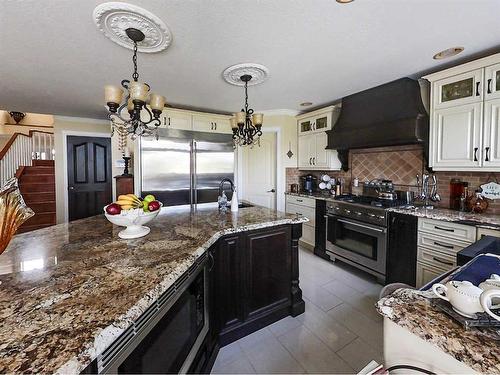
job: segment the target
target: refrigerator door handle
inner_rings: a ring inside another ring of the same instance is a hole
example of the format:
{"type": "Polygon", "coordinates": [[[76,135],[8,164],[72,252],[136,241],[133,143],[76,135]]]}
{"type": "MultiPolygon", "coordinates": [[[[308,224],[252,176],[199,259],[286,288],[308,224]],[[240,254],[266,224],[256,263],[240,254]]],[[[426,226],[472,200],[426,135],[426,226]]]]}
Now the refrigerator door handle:
{"type": "Polygon", "coordinates": [[[193,142],[193,148],[192,146],[193,154],[193,183],[192,192],[194,196],[194,204],[197,205],[198,198],[197,193],[197,143],[194,139],[193,142]]]}

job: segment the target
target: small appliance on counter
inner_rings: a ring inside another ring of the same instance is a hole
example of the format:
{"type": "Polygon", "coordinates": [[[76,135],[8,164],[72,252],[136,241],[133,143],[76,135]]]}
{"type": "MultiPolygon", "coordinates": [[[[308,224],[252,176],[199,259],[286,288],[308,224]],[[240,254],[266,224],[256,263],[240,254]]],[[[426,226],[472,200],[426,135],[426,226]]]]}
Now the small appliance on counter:
{"type": "Polygon", "coordinates": [[[299,193],[299,184],[294,183],[290,185],[290,191],[291,193],[295,193],[295,194],[299,193]]]}
{"type": "Polygon", "coordinates": [[[316,182],[317,178],[310,174],[308,175],[302,176],[301,178],[303,182],[303,191],[307,193],[312,194],[316,188],[316,182]]]}

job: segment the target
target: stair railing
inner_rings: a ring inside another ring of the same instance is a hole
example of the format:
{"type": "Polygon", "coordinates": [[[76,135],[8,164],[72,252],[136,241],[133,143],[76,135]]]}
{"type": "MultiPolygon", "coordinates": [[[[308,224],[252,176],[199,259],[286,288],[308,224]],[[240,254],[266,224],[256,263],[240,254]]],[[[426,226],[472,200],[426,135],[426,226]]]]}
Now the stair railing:
{"type": "Polygon", "coordinates": [[[31,130],[28,135],[21,133],[14,133],[0,152],[0,187],[4,185],[8,179],[14,177],[18,168],[22,166],[31,166],[34,159],[45,160],[54,160],[55,155],[54,146],[54,135],[50,133],[33,130],[31,130]]]}

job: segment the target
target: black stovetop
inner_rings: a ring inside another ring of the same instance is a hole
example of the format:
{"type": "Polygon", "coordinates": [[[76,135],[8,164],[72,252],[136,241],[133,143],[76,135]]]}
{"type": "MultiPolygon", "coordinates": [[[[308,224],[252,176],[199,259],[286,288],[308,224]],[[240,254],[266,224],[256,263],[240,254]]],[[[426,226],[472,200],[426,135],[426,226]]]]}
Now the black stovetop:
{"type": "Polygon", "coordinates": [[[401,206],[402,202],[395,200],[387,200],[379,199],[375,197],[367,196],[360,196],[348,194],[347,195],[343,195],[333,198],[338,201],[350,203],[360,204],[369,206],[383,208],[387,208],[401,206]]]}

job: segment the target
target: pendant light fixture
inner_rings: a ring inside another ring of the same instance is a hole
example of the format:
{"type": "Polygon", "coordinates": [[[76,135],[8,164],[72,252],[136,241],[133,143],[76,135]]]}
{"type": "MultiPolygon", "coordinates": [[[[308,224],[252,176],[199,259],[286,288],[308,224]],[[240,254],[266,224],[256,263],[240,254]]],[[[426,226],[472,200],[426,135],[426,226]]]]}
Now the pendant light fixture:
{"type": "Polygon", "coordinates": [[[126,79],[121,81],[121,87],[113,85],[105,85],[105,101],[109,111],[108,116],[111,123],[112,136],[116,130],[121,136],[129,134],[133,140],[138,136],[148,136],[154,134],[158,140],[158,128],[161,124],[160,116],[165,105],[165,97],[161,95],[150,92],[150,86],[146,83],[140,82],[137,64],[137,44],[145,39],[145,35],[142,31],[135,28],[128,28],[124,31],[128,37],[133,43],[133,57],[132,55],[133,68],[132,81],[126,79]],[[128,116],[123,113],[126,107],[128,116]],[[125,88],[126,95],[123,101],[124,92],[125,88]]]}
{"type": "Polygon", "coordinates": [[[233,133],[233,138],[234,146],[238,145],[241,146],[253,146],[256,144],[260,145],[259,140],[262,134],[263,114],[261,113],[254,113],[253,109],[249,108],[248,101],[248,84],[252,79],[252,75],[248,74],[245,74],[240,77],[240,81],[244,82],[245,96],[245,107],[239,112],[235,113],[233,117],[230,120],[233,133]]]}

